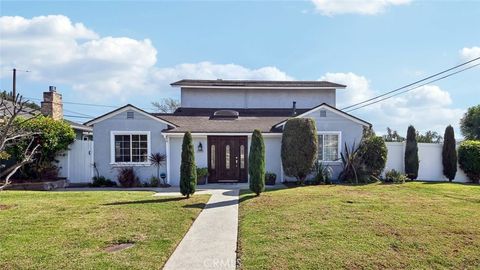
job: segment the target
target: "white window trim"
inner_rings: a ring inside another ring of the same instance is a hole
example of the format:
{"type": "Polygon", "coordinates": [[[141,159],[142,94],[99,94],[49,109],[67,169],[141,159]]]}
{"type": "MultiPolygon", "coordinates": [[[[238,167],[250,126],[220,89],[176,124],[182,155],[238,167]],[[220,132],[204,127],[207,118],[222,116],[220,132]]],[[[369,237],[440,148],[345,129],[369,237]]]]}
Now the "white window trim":
{"type": "Polygon", "coordinates": [[[337,154],[338,152],[337,160],[335,161],[328,161],[318,160],[318,162],[320,162],[323,164],[336,164],[341,163],[341,158],[340,153],[341,155],[342,141],[342,132],[340,131],[317,131],[317,136],[320,135],[338,135],[338,147],[337,154]]]}
{"type": "MultiPolygon", "coordinates": [[[[150,166],[151,164],[149,161],[145,162],[115,162],[115,135],[147,135],[147,160],[151,153],[151,140],[150,131],[111,131],[110,134],[110,165],[121,166],[150,166]]],[[[130,146],[130,151],[132,151],[132,149],[130,146]]]]}

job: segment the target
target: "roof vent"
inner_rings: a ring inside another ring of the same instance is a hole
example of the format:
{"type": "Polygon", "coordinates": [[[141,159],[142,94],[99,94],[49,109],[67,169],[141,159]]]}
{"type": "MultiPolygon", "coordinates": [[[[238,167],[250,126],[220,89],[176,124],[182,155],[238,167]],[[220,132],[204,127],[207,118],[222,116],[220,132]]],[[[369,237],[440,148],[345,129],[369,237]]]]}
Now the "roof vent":
{"type": "Polygon", "coordinates": [[[231,110],[217,110],[219,111],[215,111],[212,118],[217,119],[236,119],[239,117],[239,113],[237,111],[231,110]]]}

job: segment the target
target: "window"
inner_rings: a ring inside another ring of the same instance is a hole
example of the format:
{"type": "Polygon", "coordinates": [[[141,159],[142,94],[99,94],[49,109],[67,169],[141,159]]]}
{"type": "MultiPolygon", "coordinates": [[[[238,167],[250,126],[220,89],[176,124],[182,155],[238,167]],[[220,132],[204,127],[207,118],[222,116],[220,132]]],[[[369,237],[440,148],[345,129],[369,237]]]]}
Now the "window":
{"type": "Polygon", "coordinates": [[[215,168],[215,145],[211,145],[211,149],[210,153],[211,157],[211,164],[210,166],[213,171],[215,168]]]}
{"type": "Polygon", "coordinates": [[[147,163],[148,161],[148,157],[150,154],[149,143],[149,132],[134,132],[130,133],[126,132],[112,132],[113,146],[112,163],[134,163],[132,164],[147,163]]]}
{"type": "Polygon", "coordinates": [[[225,164],[226,169],[230,169],[230,146],[228,145],[226,145],[225,155],[226,161],[226,166],[225,164]]]}
{"type": "Polygon", "coordinates": [[[245,168],[245,149],[244,145],[241,145],[240,148],[240,168],[243,169],[245,168]]]}
{"type": "Polygon", "coordinates": [[[340,134],[341,133],[329,134],[331,133],[327,133],[325,134],[319,134],[318,137],[319,148],[318,151],[318,160],[321,161],[337,161],[339,157],[340,134]]]}

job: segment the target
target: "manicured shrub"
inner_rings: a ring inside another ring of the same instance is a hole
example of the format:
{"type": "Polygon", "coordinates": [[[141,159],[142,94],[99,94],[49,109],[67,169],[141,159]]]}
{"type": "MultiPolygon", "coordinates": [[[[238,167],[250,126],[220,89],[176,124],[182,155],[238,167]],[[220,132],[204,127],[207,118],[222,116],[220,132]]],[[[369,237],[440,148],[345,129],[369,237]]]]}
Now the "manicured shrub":
{"type": "Polygon", "coordinates": [[[286,175],[291,177],[295,177],[299,183],[303,184],[306,177],[311,171],[317,158],[318,144],[317,130],[313,119],[307,118],[294,118],[287,121],[284,127],[282,138],[281,151],[281,156],[283,168],[286,175]]]}
{"type": "Polygon", "coordinates": [[[271,172],[266,172],[265,177],[265,184],[268,185],[275,185],[276,180],[277,176],[275,173],[271,172]]]}
{"type": "Polygon", "coordinates": [[[331,167],[323,165],[324,164],[320,162],[316,162],[314,166],[313,173],[314,175],[313,180],[313,184],[331,184],[330,180],[332,176],[333,172],[331,167]]]}
{"type": "Polygon", "coordinates": [[[117,179],[121,186],[126,188],[135,187],[141,186],[139,179],[136,175],[135,170],[131,167],[124,167],[119,169],[117,179]]]}
{"type": "Polygon", "coordinates": [[[396,183],[398,184],[405,183],[406,180],[408,180],[407,176],[393,169],[389,171],[388,170],[385,174],[385,178],[382,180],[386,183],[396,183]]]}
{"type": "Polygon", "coordinates": [[[201,185],[206,184],[206,179],[208,175],[208,168],[204,167],[200,168],[196,168],[197,178],[197,185],[201,185]]]}
{"type": "Polygon", "coordinates": [[[470,107],[467,111],[463,117],[460,122],[460,125],[461,131],[466,140],[480,140],[480,105],[475,105],[477,106],[470,107]]]}
{"type": "Polygon", "coordinates": [[[458,150],[458,159],[461,170],[462,169],[472,182],[479,183],[480,177],[480,141],[465,141],[461,143],[461,144],[458,150]]]}
{"type": "Polygon", "coordinates": [[[263,137],[259,130],[254,130],[252,136],[250,149],[249,156],[249,177],[250,175],[249,184],[250,190],[258,196],[262,192],[264,191],[265,185],[265,175],[266,171],[265,166],[265,147],[263,137]]]}
{"type": "Polygon", "coordinates": [[[363,162],[368,173],[378,178],[386,166],[387,156],[388,151],[385,142],[382,137],[372,136],[364,137],[359,147],[359,154],[362,158],[363,162]]]}
{"type": "Polygon", "coordinates": [[[92,187],[112,187],[117,186],[116,182],[113,181],[104,177],[105,176],[95,176],[91,179],[93,180],[91,184],[89,185],[92,187]]]}
{"type": "Polygon", "coordinates": [[[159,186],[161,181],[160,178],[153,176],[151,176],[149,180],[149,183],[147,183],[149,187],[157,187],[159,186]]]}
{"type": "Polygon", "coordinates": [[[442,154],[443,174],[448,178],[450,182],[454,179],[457,171],[457,157],[456,144],[453,127],[450,124],[445,130],[444,137],[444,141],[443,145],[442,154]]]}
{"type": "Polygon", "coordinates": [[[418,175],[419,165],[418,148],[416,138],[416,132],[414,127],[411,124],[408,128],[404,160],[405,162],[405,172],[409,179],[413,180],[417,179],[418,175]]]}
{"type": "Polygon", "coordinates": [[[196,168],[194,152],[194,147],[192,141],[192,137],[190,132],[186,132],[183,138],[181,159],[180,174],[180,193],[188,198],[195,193],[197,177],[196,172],[196,168]]]}

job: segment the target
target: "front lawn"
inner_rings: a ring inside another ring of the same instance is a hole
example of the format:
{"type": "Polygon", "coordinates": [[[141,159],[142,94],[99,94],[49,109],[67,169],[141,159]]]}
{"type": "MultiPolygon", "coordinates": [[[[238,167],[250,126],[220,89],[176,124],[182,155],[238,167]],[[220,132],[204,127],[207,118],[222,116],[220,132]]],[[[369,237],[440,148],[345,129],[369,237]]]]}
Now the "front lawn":
{"type": "Polygon", "coordinates": [[[109,191],[67,192],[47,192],[3,191],[0,195],[0,269],[158,269],[162,267],[201,210],[208,199],[208,195],[194,196],[188,200],[182,198],[152,197],[152,192],[109,191]],[[105,250],[123,243],[134,243],[133,247],[109,253],[105,250]]]}
{"type": "Polygon", "coordinates": [[[340,268],[353,269],[437,269],[442,268],[471,269],[480,267],[480,186],[444,183],[426,183],[414,182],[401,185],[388,185],[376,184],[361,186],[315,186],[292,188],[267,192],[256,198],[250,193],[242,194],[240,208],[240,261],[243,269],[336,269],[340,268]]]}

